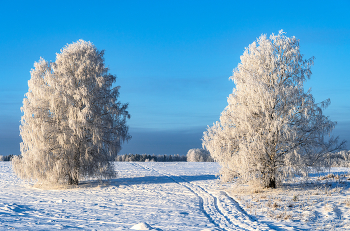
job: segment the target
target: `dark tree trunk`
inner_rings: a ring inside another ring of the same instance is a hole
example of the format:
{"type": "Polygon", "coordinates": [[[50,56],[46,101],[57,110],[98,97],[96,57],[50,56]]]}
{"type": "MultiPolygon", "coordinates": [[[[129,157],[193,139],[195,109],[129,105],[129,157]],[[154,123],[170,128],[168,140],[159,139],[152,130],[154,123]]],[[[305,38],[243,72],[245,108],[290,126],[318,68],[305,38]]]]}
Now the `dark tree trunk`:
{"type": "Polygon", "coordinates": [[[80,163],[80,142],[78,148],[78,149],[75,154],[73,159],[74,163],[74,169],[70,174],[68,177],[68,184],[71,185],[78,185],[79,181],[79,177],[80,163]]]}
{"type": "Polygon", "coordinates": [[[78,185],[79,181],[77,176],[73,176],[69,175],[68,178],[68,184],[71,185],[78,185]]]}
{"type": "Polygon", "coordinates": [[[79,184],[79,180],[78,177],[69,175],[68,178],[68,184],[71,185],[78,185],[79,184]]]}
{"type": "Polygon", "coordinates": [[[274,177],[269,179],[269,184],[268,182],[267,188],[276,188],[276,182],[274,177]]]}
{"type": "Polygon", "coordinates": [[[272,169],[270,169],[262,173],[262,176],[265,182],[265,185],[263,185],[267,188],[276,188],[276,182],[275,171],[272,169]]]}

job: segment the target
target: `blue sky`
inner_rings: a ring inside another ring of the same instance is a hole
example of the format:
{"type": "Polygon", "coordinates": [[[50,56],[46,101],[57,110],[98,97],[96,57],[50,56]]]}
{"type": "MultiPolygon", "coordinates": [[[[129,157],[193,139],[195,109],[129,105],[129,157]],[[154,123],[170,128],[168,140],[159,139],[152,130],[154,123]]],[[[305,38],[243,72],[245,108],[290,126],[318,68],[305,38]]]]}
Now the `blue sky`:
{"type": "Polygon", "coordinates": [[[123,146],[121,153],[185,154],[191,148],[200,148],[202,134],[206,127],[219,119],[220,114],[227,104],[226,100],[234,87],[233,82],[228,79],[239,62],[245,48],[262,34],[278,33],[281,28],[290,36],[295,36],[300,39],[301,52],[307,57],[316,56],[312,78],[306,83],[305,88],[312,87],[312,92],[318,102],[330,97],[332,104],[324,113],[339,123],[333,134],[350,141],[350,75],[348,69],[350,62],[350,30],[349,1],[334,1],[323,4],[319,1],[139,1],[102,1],[7,1],[1,4],[0,15],[0,155],[19,154],[19,128],[23,96],[28,91],[27,82],[30,78],[30,71],[35,61],[42,57],[47,60],[55,61],[55,54],[65,45],[81,39],[94,43],[99,50],[105,49],[105,62],[111,73],[118,75],[116,85],[120,85],[120,100],[124,103],[128,102],[131,118],[128,122],[133,139],[123,146]]]}

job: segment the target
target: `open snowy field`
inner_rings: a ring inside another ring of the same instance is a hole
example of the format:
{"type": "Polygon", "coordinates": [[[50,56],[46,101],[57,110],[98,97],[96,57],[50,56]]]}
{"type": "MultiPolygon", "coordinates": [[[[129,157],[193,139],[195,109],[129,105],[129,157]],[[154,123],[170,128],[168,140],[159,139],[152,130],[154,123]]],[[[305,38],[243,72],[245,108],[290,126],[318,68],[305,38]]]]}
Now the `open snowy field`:
{"type": "Polygon", "coordinates": [[[118,172],[118,178],[109,182],[89,181],[83,182],[78,188],[62,189],[42,189],[34,187],[18,179],[12,171],[11,162],[0,162],[0,230],[14,229],[19,230],[53,230],[57,229],[86,230],[127,230],[131,229],[166,230],[315,230],[350,230],[350,199],[349,180],[346,176],[348,169],[344,168],[334,168],[330,171],[344,176],[334,177],[328,173],[320,174],[312,174],[308,181],[298,180],[290,182],[282,189],[257,191],[245,189],[238,189],[229,185],[220,185],[215,175],[219,169],[219,165],[215,163],[168,162],[148,163],[115,162],[115,166],[118,172]]]}

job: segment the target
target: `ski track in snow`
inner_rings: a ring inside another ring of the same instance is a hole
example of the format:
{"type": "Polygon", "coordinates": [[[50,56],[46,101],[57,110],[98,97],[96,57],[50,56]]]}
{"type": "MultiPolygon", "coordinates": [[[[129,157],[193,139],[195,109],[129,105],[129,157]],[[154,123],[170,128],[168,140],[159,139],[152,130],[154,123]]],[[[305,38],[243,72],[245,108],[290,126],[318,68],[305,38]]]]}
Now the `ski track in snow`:
{"type": "Polygon", "coordinates": [[[207,218],[212,223],[220,230],[230,231],[233,230],[273,230],[265,224],[260,224],[257,222],[252,220],[249,216],[239,205],[234,199],[228,196],[225,192],[221,191],[216,195],[210,193],[203,188],[188,181],[179,175],[172,175],[165,172],[162,172],[151,167],[146,166],[141,163],[136,163],[132,163],[135,167],[139,166],[144,169],[158,173],[159,175],[163,175],[168,177],[178,184],[183,186],[194,194],[199,198],[199,202],[200,208],[207,218]]]}

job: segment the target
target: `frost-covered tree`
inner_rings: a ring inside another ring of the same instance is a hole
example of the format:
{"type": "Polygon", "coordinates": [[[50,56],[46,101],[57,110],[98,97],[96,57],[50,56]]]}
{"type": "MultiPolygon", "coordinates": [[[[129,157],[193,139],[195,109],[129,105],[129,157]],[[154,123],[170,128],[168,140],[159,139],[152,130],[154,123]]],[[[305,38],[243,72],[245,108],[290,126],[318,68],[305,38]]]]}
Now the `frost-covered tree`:
{"type": "Polygon", "coordinates": [[[275,188],[277,183],[295,171],[316,165],[325,158],[327,152],[339,149],[344,142],[338,145],[337,138],[330,137],[327,142],[324,136],[328,136],[336,124],[323,114],[323,109],[329,105],[330,99],[316,104],[310,90],[304,93],[303,85],[306,79],[310,78],[314,58],[304,59],[299,50],[299,40],[294,37],[288,37],[281,30],[278,35],[272,34],[268,39],[265,34],[261,36],[246,49],[241,57],[241,62],[230,77],[234,82],[236,87],[228,99],[228,105],[222,113],[219,122],[208,128],[203,137],[203,147],[210,151],[212,157],[221,164],[221,180],[228,181],[255,182],[262,186],[275,188]]]}
{"type": "Polygon", "coordinates": [[[21,158],[13,158],[14,171],[22,178],[53,182],[65,182],[69,184],[78,184],[80,177],[113,177],[115,174],[112,161],[121,148],[121,144],[130,138],[126,121],[130,116],[127,110],[127,104],[122,104],[118,101],[119,87],[113,87],[116,77],[108,72],[109,70],[104,64],[104,51],[98,51],[92,43],[81,40],[77,42],[70,44],[63,48],[60,53],[56,55],[56,61],[51,63],[41,59],[34,64],[34,68],[31,72],[31,78],[28,82],[29,89],[25,96],[22,109],[23,115],[21,120],[20,133],[23,141],[21,145],[21,158]]]}
{"type": "Polygon", "coordinates": [[[196,148],[198,149],[190,149],[187,153],[187,162],[212,162],[214,161],[211,157],[209,152],[207,150],[203,149],[196,148]]]}

